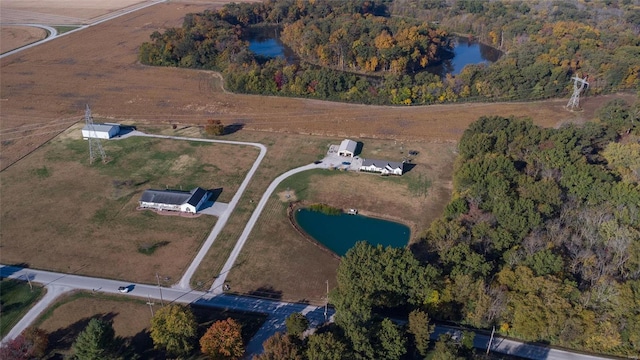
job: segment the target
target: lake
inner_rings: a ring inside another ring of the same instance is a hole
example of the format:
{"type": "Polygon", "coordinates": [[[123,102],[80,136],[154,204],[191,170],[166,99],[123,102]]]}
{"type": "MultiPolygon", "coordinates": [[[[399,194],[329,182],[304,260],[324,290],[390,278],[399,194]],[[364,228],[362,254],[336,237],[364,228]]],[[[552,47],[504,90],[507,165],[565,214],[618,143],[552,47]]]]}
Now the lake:
{"type": "MultiPolygon", "coordinates": [[[[475,64],[488,64],[497,61],[502,54],[499,50],[464,37],[452,37],[453,50],[445,54],[443,61],[436,65],[430,66],[425,70],[443,77],[449,73],[453,75],[459,74],[466,65],[475,64]]],[[[281,42],[278,36],[277,30],[271,29],[250,32],[247,41],[249,41],[249,50],[258,55],[267,58],[285,58],[290,63],[297,61],[295,53],[281,42]]]]}
{"type": "Polygon", "coordinates": [[[299,209],[295,215],[295,220],[300,228],[317,241],[338,255],[343,257],[350,248],[354,246],[356,242],[365,240],[374,246],[379,244],[398,248],[407,246],[410,236],[410,230],[407,226],[394,222],[358,215],[343,214],[334,216],[312,211],[305,209],[299,209]]]}

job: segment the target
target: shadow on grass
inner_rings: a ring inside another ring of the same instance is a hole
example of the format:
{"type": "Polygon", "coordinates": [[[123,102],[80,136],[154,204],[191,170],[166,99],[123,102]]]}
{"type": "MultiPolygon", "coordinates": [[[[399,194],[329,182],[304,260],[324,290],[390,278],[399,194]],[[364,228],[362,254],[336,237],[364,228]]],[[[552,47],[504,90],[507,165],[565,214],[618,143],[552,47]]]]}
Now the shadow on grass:
{"type": "Polygon", "coordinates": [[[274,289],[273,287],[269,286],[264,286],[248,292],[249,297],[250,296],[268,299],[275,300],[281,300],[282,298],[282,291],[274,289]]]}
{"type": "Polygon", "coordinates": [[[225,126],[223,131],[223,135],[229,135],[234,133],[242,129],[243,129],[244,125],[243,123],[235,123],[233,124],[232,124],[225,126]]]}
{"type": "Polygon", "coordinates": [[[245,312],[226,310],[222,310],[204,306],[191,305],[191,308],[199,325],[198,328],[198,338],[204,335],[206,331],[213,323],[230,318],[239,323],[242,327],[242,337],[245,344],[247,344],[267,319],[267,315],[253,312],[245,312]]]}
{"type": "MultiPolygon", "coordinates": [[[[84,318],[64,328],[61,328],[49,334],[49,344],[48,353],[60,356],[59,351],[64,351],[69,350],[78,336],[87,326],[91,319],[96,318],[111,322],[119,314],[112,312],[101,314],[91,317],[84,318]]],[[[56,358],[60,357],[53,357],[56,358]]]]}

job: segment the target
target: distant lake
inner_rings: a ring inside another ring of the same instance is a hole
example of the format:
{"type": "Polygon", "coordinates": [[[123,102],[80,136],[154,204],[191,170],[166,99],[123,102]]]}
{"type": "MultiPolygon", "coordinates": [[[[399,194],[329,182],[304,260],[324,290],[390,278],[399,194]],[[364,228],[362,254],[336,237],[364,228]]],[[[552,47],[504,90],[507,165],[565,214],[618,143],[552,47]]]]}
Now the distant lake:
{"type": "Polygon", "coordinates": [[[295,213],[295,222],[310,236],[338,255],[343,256],[359,241],[366,241],[374,246],[380,244],[385,247],[389,246],[398,248],[407,246],[410,236],[410,230],[407,226],[394,222],[358,215],[343,214],[334,216],[312,211],[305,209],[301,209],[295,213]]]}
{"type": "Polygon", "coordinates": [[[453,46],[452,50],[440,64],[429,66],[426,70],[432,73],[443,77],[449,74],[456,75],[460,73],[466,65],[477,64],[488,64],[497,61],[502,54],[501,51],[489,46],[480,43],[476,41],[471,41],[467,38],[463,37],[454,37],[452,40],[453,46]]]}
{"type": "MultiPolygon", "coordinates": [[[[452,37],[453,50],[444,55],[445,60],[436,65],[430,66],[425,70],[443,77],[449,73],[453,75],[459,74],[466,65],[473,64],[488,64],[497,61],[502,54],[499,50],[475,41],[471,41],[465,37],[452,37]]],[[[274,28],[267,28],[252,31],[248,34],[249,50],[258,55],[267,58],[285,58],[290,63],[298,61],[295,53],[280,41],[278,34],[278,30],[274,28]]]]}

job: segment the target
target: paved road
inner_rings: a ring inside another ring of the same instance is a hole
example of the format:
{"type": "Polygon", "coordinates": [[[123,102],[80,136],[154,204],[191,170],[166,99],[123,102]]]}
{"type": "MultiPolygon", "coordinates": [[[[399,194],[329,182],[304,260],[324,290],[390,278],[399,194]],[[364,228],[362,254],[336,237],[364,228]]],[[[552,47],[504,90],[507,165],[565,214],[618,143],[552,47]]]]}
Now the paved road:
{"type": "Polygon", "coordinates": [[[20,321],[2,341],[3,343],[15,337],[28,327],[57,297],[65,292],[76,289],[131,297],[150,298],[163,301],[165,304],[175,302],[239,311],[261,313],[269,315],[262,327],[247,346],[247,356],[260,353],[262,349],[262,343],[277,331],[283,331],[285,327],[285,318],[296,312],[300,312],[306,315],[312,327],[317,327],[334,314],[334,310],[329,308],[325,317],[324,308],[309,305],[225,294],[214,294],[207,292],[161,287],[145,284],[129,283],[117,280],[96,278],[9,266],[0,265],[0,277],[24,280],[28,278],[33,282],[44,284],[48,291],[43,300],[36,304],[20,321]],[[132,290],[124,295],[117,290],[119,286],[127,286],[132,290]]]}
{"type": "MultiPolygon", "coordinates": [[[[190,289],[190,280],[219,234],[222,230],[243,194],[251,179],[255,173],[267,152],[267,148],[263,144],[256,143],[220,140],[159,135],[147,134],[138,131],[134,131],[126,135],[126,137],[133,136],[148,137],[179,140],[183,140],[204,142],[237,145],[253,146],[258,148],[261,151],[228,205],[225,212],[221,215],[197,254],[187,269],[178,283],[174,287],[185,290],[190,289]]],[[[218,286],[217,293],[222,293],[222,287],[225,278],[218,286]]]]}
{"type": "Polygon", "coordinates": [[[278,185],[285,179],[297,173],[317,168],[321,168],[323,164],[310,164],[290,170],[277,177],[269,186],[258,203],[235,246],[223,267],[220,274],[215,280],[210,290],[215,293],[221,293],[227,276],[229,272],[232,268],[246,241],[257,221],[269,198],[278,185]]]}
{"type": "Polygon", "coordinates": [[[117,10],[100,18],[99,20],[87,25],[80,26],[79,28],[66,32],[62,34],[58,34],[57,30],[50,26],[42,24],[29,24],[7,23],[2,23],[0,25],[5,26],[12,25],[29,26],[42,28],[48,31],[49,35],[44,39],[4,53],[0,55],[0,59],[38,45],[53,40],[58,37],[67,35],[84,29],[113,19],[154,5],[160,3],[167,1],[165,0],[159,0],[150,3],[144,4],[140,6],[117,10]]]}

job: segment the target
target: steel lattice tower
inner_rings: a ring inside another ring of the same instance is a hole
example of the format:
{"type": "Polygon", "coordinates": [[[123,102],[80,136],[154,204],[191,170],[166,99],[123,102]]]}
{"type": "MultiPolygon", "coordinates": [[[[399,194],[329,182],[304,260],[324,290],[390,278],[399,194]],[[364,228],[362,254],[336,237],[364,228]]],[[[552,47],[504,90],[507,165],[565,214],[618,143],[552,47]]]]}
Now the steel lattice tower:
{"type": "Polygon", "coordinates": [[[566,106],[567,110],[573,111],[579,108],[579,99],[580,95],[584,88],[589,86],[589,83],[587,81],[587,76],[583,79],[575,76],[571,78],[574,80],[574,90],[572,95],[569,101],[566,106]]]}
{"type": "Polygon", "coordinates": [[[104,150],[95,130],[93,120],[90,109],[87,103],[85,111],[85,124],[89,131],[90,136],[88,137],[89,147],[89,156],[90,164],[92,164],[96,157],[95,148],[99,152],[103,163],[107,163],[107,158],[104,150]]]}

